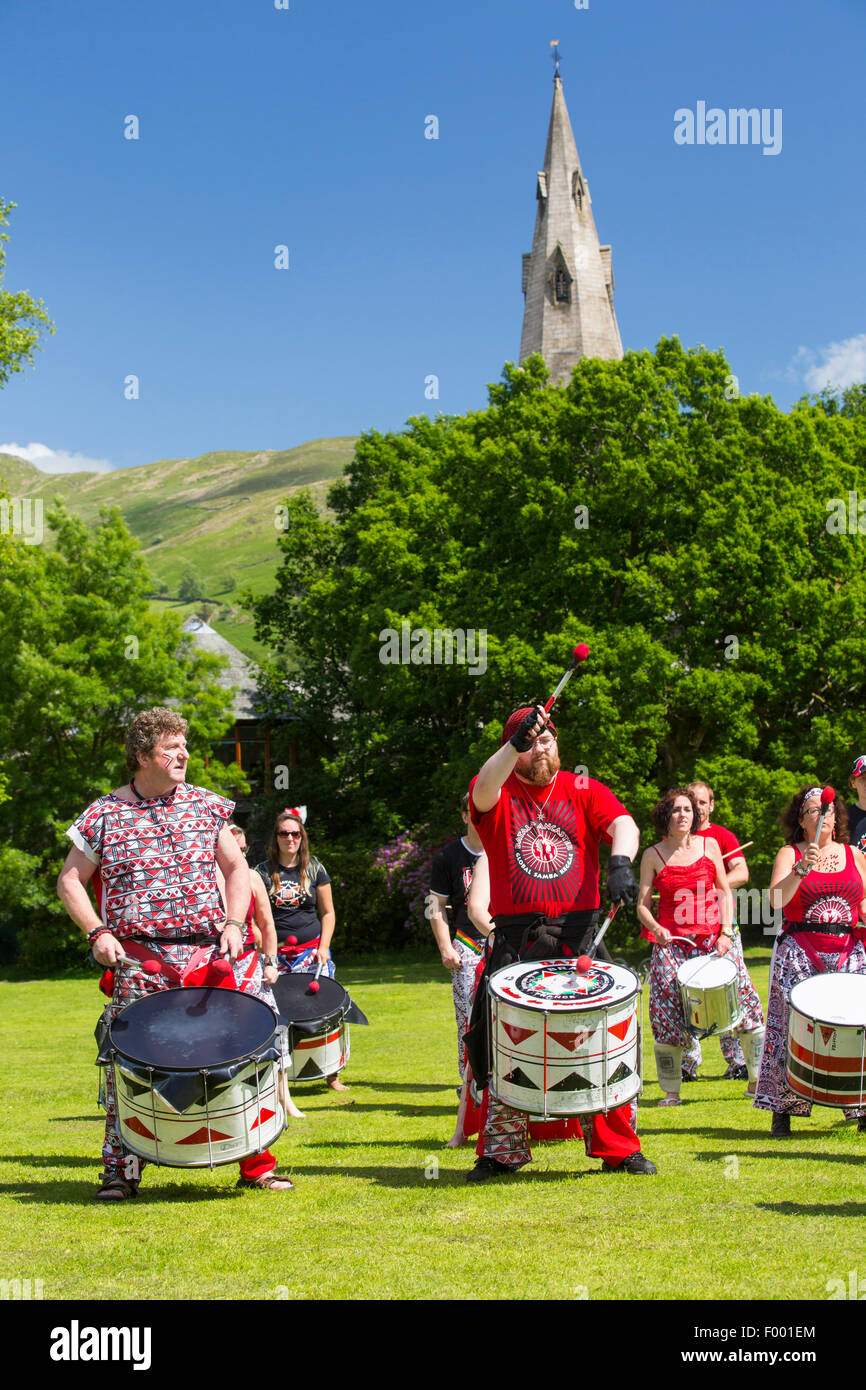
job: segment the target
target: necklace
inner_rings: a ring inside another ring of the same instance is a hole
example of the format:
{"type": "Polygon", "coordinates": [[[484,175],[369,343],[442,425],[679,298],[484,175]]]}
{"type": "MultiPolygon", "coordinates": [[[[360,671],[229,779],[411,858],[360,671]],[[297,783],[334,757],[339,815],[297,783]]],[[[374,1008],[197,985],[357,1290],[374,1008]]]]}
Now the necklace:
{"type": "Polygon", "coordinates": [[[546,798],[540,807],[534,804],[534,814],[530,814],[529,819],[530,822],[535,821],[536,826],[541,825],[542,816],[552,795],[558,776],[557,771],[552,782],[546,798]]]}

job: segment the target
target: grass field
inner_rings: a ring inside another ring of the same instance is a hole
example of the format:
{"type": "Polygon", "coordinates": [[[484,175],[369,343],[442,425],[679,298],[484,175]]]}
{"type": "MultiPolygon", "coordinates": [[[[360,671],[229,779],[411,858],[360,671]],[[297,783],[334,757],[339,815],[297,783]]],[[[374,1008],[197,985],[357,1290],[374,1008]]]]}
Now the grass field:
{"type": "MultiPolygon", "coordinates": [[[[149,1167],[138,1200],[104,1208],[91,1201],[99,1170],[103,1116],[97,1109],[92,1031],[101,1006],[94,979],[0,984],[3,1070],[0,1188],[0,1278],[42,1279],[45,1299],[371,1298],[790,1299],[827,1300],[827,1282],[866,1268],[866,1198],[863,1181],[866,1139],[835,1110],[816,1108],[787,1141],[769,1140],[769,1116],[743,1100],[744,1083],[724,1082],[718,1044],[705,1043],[701,1082],[684,1088],[685,1105],[660,1111],[649,1044],[639,1125],[644,1150],[660,1167],[657,1178],[604,1174],[578,1143],[538,1145],[531,1166],[516,1177],[469,1188],[463,1180],[474,1153],[442,1147],[455,1119],[456,1048],[450,986],[440,963],[391,958],[355,965],[338,961],[340,976],[371,1019],[371,1028],[353,1028],[347,1095],[300,1085],[294,1095],[309,1118],[293,1123],[275,1147],[281,1165],[298,1183],[294,1194],[237,1191],[235,1167],[198,1171],[149,1167]]],[[[749,952],[753,978],[766,1003],[768,951],[749,952]]]]}

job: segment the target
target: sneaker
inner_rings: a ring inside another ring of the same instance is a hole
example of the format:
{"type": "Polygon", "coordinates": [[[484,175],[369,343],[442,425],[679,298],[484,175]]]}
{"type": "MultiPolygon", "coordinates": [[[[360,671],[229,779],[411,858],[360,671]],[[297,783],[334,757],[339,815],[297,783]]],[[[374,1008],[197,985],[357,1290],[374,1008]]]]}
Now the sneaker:
{"type": "Polygon", "coordinates": [[[745,1064],[737,1064],[731,1063],[723,1075],[722,1079],[731,1080],[748,1080],[748,1070],[745,1064]]]}
{"type": "Polygon", "coordinates": [[[791,1120],[790,1115],[785,1113],[772,1112],[771,1137],[779,1138],[782,1137],[789,1137],[791,1133],[791,1120]]]}
{"type": "Polygon", "coordinates": [[[630,1155],[619,1165],[615,1167],[604,1161],[602,1165],[602,1172],[625,1172],[636,1175],[652,1175],[658,1172],[656,1165],[646,1158],[639,1150],[630,1155]]]}
{"type": "Polygon", "coordinates": [[[482,1183],[495,1176],[512,1174],[517,1171],[516,1168],[489,1157],[481,1157],[476,1160],[475,1167],[465,1175],[465,1182],[470,1183],[482,1183]]]}

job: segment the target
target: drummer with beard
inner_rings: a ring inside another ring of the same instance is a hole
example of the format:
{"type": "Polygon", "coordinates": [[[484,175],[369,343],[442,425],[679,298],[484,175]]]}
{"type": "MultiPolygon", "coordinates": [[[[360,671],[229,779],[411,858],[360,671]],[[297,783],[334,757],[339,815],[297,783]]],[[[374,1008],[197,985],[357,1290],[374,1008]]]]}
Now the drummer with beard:
{"type": "MultiPolygon", "coordinates": [[[[591,942],[600,906],[598,853],[601,840],[611,847],[608,886],[611,901],[633,904],[638,892],[631,865],[639,844],[639,829],[623,804],[601,783],[560,769],[555,728],[541,705],[514,710],[505,724],[500,749],[486,762],[470,786],[470,814],[489,858],[491,896],[490,908],[495,924],[486,975],[519,960],[542,960],[584,953],[591,942]]],[[[467,1175],[467,1182],[481,1183],[496,1175],[512,1174],[532,1159],[527,1140],[528,1116],[496,1100],[488,1085],[476,1165],[467,1175]]],[[[580,1116],[587,1155],[602,1159],[604,1171],[654,1175],[658,1169],[640,1152],[640,1142],[631,1122],[632,1108],[628,1103],[603,1115],[580,1116]]],[[[489,1012],[486,984],[483,978],[477,991],[467,1043],[475,1077],[487,1075],[489,1012]]]]}

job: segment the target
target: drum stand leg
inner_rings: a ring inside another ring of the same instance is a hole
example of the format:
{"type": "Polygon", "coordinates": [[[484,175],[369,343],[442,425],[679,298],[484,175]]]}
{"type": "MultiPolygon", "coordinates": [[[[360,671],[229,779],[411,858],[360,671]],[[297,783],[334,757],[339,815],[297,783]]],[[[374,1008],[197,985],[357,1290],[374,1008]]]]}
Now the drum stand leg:
{"type": "MultiPolygon", "coordinates": [[[[255,1075],[257,1100],[258,1136],[258,1147],[257,1151],[260,1155],[263,1151],[262,1138],[262,1133],[263,1125],[261,1120],[262,1110],[260,1094],[259,1071],[259,1059],[257,1058],[254,1063],[255,1067],[255,1075]]],[[[249,1128],[248,1130],[248,1142],[249,1140],[249,1128]]]]}
{"type": "Polygon", "coordinates": [[[206,1118],[206,1125],[208,1138],[209,1166],[212,1171],[214,1167],[212,1148],[212,1142],[207,1082],[207,1074],[206,1070],[202,1070],[200,1074],[202,1078],[204,1089],[204,1095],[206,1118]]]}
{"type": "Polygon", "coordinates": [[[602,1113],[607,1114],[608,1110],[608,1066],[609,1034],[605,1019],[603,1047],[603,1096],[602,1113]]]}

